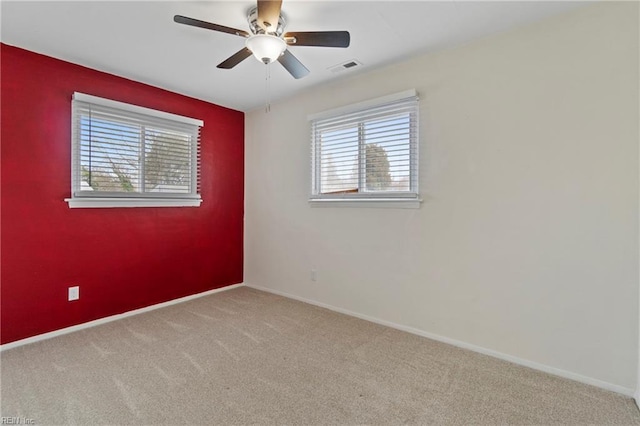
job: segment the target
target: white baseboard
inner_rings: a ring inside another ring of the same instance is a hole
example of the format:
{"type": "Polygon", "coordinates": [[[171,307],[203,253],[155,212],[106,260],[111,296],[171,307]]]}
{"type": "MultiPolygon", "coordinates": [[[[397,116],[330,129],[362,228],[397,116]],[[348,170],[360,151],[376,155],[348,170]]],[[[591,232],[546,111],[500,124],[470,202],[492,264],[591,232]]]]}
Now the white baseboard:
{"type": "Polygon", "coordinates": [[[631,389],[575,373],[506,354],[461,341],[442,336],[411,327],[391,322],[330,305],[283,292],[251,284],[245,284],[246,287],[271,293],[317,306],[375,323],[431,339],[507,361],[557,376],[569,379],[594,386],[630,397],[636,396],[636,403],[638,403],[638,399],[633,389],[631,389]]]}
{"type": "Polygon", "coordinates": [[[46,333],[1,345],[0,346],[0,352],[44,340],[100,325],[125,318],[184,302],[202,297],[244,286],[244,282],[215,289],[153,305],[95,320],[46,333]]]}

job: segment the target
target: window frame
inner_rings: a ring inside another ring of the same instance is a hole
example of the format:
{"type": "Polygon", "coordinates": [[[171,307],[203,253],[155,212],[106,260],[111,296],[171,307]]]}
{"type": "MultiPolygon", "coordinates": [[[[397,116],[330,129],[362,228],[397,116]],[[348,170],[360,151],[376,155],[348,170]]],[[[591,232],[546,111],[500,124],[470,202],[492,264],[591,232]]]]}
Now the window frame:
{"type": "Polygon", "coordinates": [[[422,201],[419,195],[418,181],[419,161],[419,98],[415,88],[405,91],[314,114],[308,116],[311,129],[311,187],[309,202],[312,207],[378,207],[401,208],[419,208],[422,201]],[[402,101],[416,101],[415,109],[410,112],[410,126],[415,129],[409,142],[410,159],[409,181],[410,187],[409,191],[361,191],[364,184],[362,177],[364,172],[364,149],[365,141],[362,130],[366,122],[371,120],[354,121],[354,125],[358,125],[358,192],[322,193],[320,187],[322,178],[320,149],[315,126],[318,122],[335,118],[348,114],[366,113],[367,111],[402,101]]]}
{"type": "Polygon", "coordinates": [[[82,93],[76,92],[72,95],[71,122],[72,129],[71,146],[71,197],[65,199],[70,208],[100,208],[123,207],[199,207],[202,201],[199,191],[199,172],[200,168],[199,147],[199,130],[205,123],[201,120],[99,97],[82,93]],[[191,175],[190,184],[192,189],[187,193],[162,193],[140,192],[129,193],[104,191],[82,191],[81,163],[81,142],[78,129],[79,123],[78,107],[76,102],[94,105],[98,108],[104,107],[116,110],[123,118],[130,119],[134,116],[139,119],[149,118],[150,122],[143,122],[143,127],[158,127],[152,120],[169,121],[191,126],[197,126],[196,137],[191,143],[191,154],[192,160],[190,169],[191,175]]]}

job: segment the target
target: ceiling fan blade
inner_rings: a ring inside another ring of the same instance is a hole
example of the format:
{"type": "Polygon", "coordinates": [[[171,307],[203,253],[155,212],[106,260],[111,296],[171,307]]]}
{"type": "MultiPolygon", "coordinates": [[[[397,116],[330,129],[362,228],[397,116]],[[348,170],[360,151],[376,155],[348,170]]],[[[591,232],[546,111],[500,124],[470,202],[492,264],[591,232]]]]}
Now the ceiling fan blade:
{"type": "Polygon", "coordinates": [[[280,15],[282,0],[257,0],[258,20],[258,24],[267,32],[274,32],[277,28],[280,15]]]}
{"type": "Polygon", "coordinates": [[[320,31],[318,32],[289,32],[283,35],[287,44],[294,46],[310,46],[333,47],[345,48],[350,46],[350,35],[348,31],[320,31]]]}
{"type": "Polygon", "coordinates": [[[179,15],[175,15],[173,20],[177,23],[188,25],[221,32],[232,34],[244,37],[248,37],[249,33],[245,31],[220,25],[183,16],[179,15]]]}
{"type": "Polygon", "coordinates": [[[218,65],[217,64],[217,68],[227,69],[231,69],[237,65],[245,59],[252,55],[252,53],[249,49],[245,47],[218,65]]]}
{"type": "Polygon", "coordinates": [[[278,58],[278,62],[280,62],[284,67],[294,78],[298,79],[303,77],[307,75],[310,71],[292,54],[286,49],[283,54],[278,58]]]}

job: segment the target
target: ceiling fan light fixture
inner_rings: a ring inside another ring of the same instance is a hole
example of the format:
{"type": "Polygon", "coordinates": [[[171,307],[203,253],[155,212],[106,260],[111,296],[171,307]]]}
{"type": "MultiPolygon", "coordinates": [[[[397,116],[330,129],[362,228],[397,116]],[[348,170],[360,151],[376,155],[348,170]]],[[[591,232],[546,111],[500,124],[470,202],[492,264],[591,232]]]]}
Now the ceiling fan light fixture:
{"type": "Polygon", "coordinates": [[[268,64],[278,59],[279,56],[283,53],[287,46],[284,40],[276,36],[265,34],[257,34],[246,39],[246,46],[259,61],[268,64]]]}

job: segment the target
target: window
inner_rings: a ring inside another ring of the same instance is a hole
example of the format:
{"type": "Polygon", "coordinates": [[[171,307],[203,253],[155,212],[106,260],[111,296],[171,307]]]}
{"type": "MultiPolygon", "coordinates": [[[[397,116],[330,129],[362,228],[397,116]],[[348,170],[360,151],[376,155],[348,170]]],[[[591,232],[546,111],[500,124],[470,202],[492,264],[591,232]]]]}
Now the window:
{"type": "Polygon", "coordinates": [[[201,202],[199,191],[199,133],[203,121],[74,92],[72,103],[72,198],[66,200],[70,207],[130,207],[199,206],[201,202]]]}
{"type": "Polygon", "coordinates": [[[396,207],[418,207],[418,98],[414,89],[382,98],[310,116],[312,136],[312,188],[310,201],[314,204],[334,204],[347,202],[351,205],[364,202],[396,207]]]}

